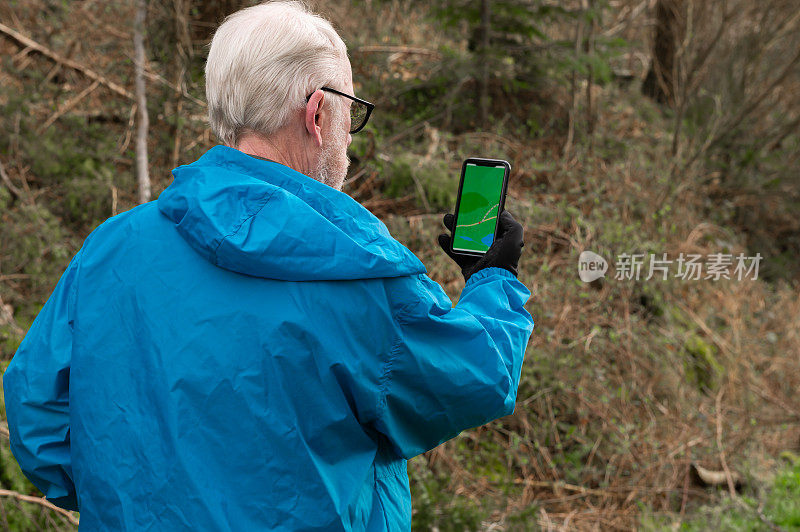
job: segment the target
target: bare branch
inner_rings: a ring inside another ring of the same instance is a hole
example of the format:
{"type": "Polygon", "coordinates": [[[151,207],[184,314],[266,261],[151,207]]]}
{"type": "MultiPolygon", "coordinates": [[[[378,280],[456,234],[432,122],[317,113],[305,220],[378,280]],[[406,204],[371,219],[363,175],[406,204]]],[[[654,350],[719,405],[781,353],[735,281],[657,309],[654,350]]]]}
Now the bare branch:
{"type": "MultiPolygon", "coordinates": [[[[0,324],[6,323],[16,335],[25,335],[25,330],[20,327],[13,315],[13,309],[10,305],[6,305],[0,296],[0,324]]],[[[0,427],[0,434],[2,434],[2,427],[0,427]]]]}
{"type": "Polygon", "coordinates": [[[10,490],[0,489],[0,497],[8,497],[13,498],[19,501],[37,504],[56,512],[65,517],[74,525],[79,525],[79,520],[73,513],[56,506],[44,498],[26,495],[10,490]]]}
{"type": "Polygon", "coordinates": [[[38,133],[41,133],[53,124],[59,118],[76,106],[80,101],[96,89],[100,83],[98,80],[94,80],[92,84],[76,96],[69,100],[50,117],[43,125],[38,128],[38,133]]]}
{"type": "Polygon", "coordinates": [[[380,45],[365,45],[354,49],[353,52],[360,53],[402,53],[409,54],[430,55],[437,59],[441,57],[441,53],[439,51],[416,47],[380,45]]]}
{"type": "Polygon", "coordinates": [[[2,161],[0,161],[0,178],[6,186],[16,197],[22,199],[23,195],[19,188],[15,186],[8,176],[3,165],[2,161]]]}
{"type": "Polygon", "coordinates": [[[64,57],[52,50],[4,24],[0,22],[0,32],[12,38],[28,48],[39,52],[59,64],[78,71],[82,73],[91,79],[97,81],[116,93],[133,101],[134,96],[124,88],[99,74],[93,70],[73,60],[64,57]]]}

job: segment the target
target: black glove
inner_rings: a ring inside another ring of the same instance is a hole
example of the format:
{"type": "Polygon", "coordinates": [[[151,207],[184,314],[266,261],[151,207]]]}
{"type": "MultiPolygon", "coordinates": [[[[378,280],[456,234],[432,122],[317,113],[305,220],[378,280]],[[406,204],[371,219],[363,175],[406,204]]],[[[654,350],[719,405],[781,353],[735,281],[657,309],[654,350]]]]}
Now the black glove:
{"type": "MultiPolygon", "coordinates": [[[[438,236],[439,246],[460,266],[466,282],[471,275],[480,270],[489,267],[498,267],[506,269],[517,276],[518,263],[524,243],[523,238],[523,228],[508,211],[502,211],[499,217],[499,230],[496,238],[486,253],[481,256],[459,254],[451,250],[451,235],[443,233],[438,236]]],[[[443,220],[444,224],[452,233],[454,228],[454,214],[446,214],[443,220]]]]}

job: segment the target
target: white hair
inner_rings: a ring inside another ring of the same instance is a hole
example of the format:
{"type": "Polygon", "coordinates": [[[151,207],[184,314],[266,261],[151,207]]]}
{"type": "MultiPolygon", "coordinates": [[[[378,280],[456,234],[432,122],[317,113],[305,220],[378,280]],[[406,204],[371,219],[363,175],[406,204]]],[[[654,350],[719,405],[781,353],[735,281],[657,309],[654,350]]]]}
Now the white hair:
{"type": "Polygon", "coordinates": [[[307,95],[327,84],[344,84],[345,78],[346,45],[328,21],[310,11],[303,3],[296,1],[274,1],[243,9],[228,16],[214,34],[205,68],[207,97],[211,130],[225,145],[236,146],[241,133],[249,130],[268,136],[286,124],[290,112],[305,106],[307,95]]]}

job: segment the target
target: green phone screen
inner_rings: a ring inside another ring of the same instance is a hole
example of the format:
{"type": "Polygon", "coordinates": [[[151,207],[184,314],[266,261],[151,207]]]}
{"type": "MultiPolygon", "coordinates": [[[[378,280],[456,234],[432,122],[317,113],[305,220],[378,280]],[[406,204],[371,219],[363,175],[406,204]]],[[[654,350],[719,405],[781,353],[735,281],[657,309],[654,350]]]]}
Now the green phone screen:
{"type": "Polygon", "coordinates": [[[453,239],[453,249],[458,250],[476,252],[486,252],[492,244],[496,228],[499,205],[502,192],[505,173],[505,166],[484,166],[468,163],[465,167],[464,176],[453,239]]]}

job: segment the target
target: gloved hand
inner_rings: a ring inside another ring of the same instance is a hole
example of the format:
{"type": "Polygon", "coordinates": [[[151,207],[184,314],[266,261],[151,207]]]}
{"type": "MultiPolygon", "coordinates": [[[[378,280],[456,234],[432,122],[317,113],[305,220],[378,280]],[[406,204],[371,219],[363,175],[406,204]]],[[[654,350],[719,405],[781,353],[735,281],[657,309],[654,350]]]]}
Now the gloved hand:
{"type": "Polygon", "coordinates": [[[483,256],[457,254],[451,251],[451,244],[454,221],[454,214],[445,214],[443,221],[445,226],[450,230],[451,234],[440,233],[438,240],[440,247],[460,266],[466,282],[471,275],[480,270],[489,267],[498,267],[506,269],[517,276],[518,261],[524,244],[523,237],[523,228],[508,211],[502,211],[499,217],[499,230],[497,236],[487,252],[483,256]]]}

